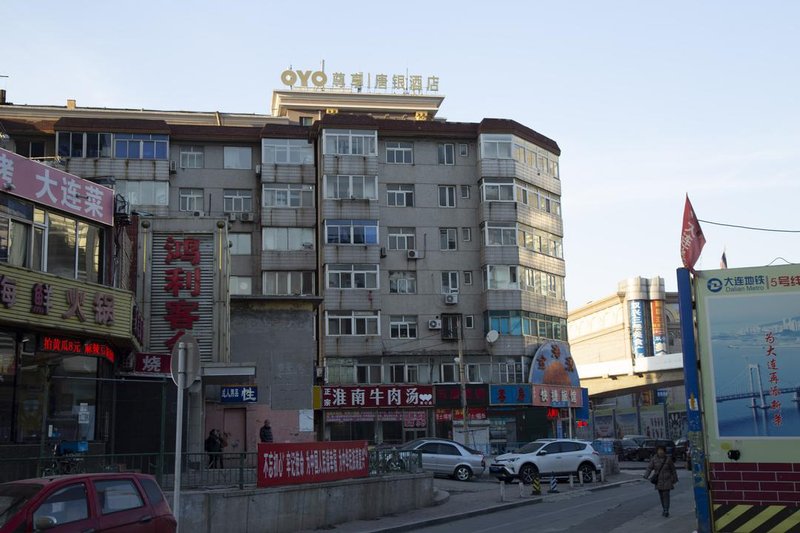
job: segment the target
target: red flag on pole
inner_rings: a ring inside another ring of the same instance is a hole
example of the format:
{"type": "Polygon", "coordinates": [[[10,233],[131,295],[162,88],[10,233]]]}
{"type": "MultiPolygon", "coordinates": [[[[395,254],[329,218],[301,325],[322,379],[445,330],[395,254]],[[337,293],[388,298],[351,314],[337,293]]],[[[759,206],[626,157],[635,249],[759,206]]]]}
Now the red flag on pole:
{"type": "Polygon", "coordinates": [[[693,272],[694,272],[694,266],[700,255],[705,242],[705,238],[697,218],[687,194],[686,199],[683,218],[683,223],[681,239],[681,257],[684,267],[693,272]]]}

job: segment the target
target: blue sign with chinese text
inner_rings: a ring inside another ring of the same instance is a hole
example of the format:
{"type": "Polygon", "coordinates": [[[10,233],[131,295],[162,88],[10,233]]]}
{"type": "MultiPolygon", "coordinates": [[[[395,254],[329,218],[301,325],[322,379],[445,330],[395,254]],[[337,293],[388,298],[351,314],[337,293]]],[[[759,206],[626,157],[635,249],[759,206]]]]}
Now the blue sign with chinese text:
{"type": "Polygon", "coordinates": [[[256,403],[258,399],[257,386],[223,386],[221,389],[221,403],[256,403]]]}
{"type": "Polygon", "coordinates": [[[532,389],[530,384],[518,384],[510,385],[490,385],[490,404],[494,406],[511,405],[532,405],[532,389]]]}

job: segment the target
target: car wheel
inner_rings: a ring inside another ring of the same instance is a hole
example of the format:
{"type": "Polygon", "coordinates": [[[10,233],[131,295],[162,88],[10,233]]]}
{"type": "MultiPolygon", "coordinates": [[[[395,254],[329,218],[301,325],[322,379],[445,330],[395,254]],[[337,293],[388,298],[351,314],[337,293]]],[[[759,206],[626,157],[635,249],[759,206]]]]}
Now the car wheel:
{"type": "Polygon", "coordinates": [[[468,466],[461,465],[455,468],[454,474],[454,478],[459,481],[469,481],[473,475],[471,470],[468,466]]]}
{"type": "Polygon", "coordinates": [[[588,483],[593,481],[593,475],[596,470],[592,464],[588,463],[582,463],[578,468],[578,476],[582,479],[584,483],[588,483]]]}
{"type": "Polygon", "coordinates": [[[539,476],[538,468],[534,465],[530,464],[526,464],[521,467],[519,474],[519,478],[526,486],[532,483],[534,478],[539,476]]]}

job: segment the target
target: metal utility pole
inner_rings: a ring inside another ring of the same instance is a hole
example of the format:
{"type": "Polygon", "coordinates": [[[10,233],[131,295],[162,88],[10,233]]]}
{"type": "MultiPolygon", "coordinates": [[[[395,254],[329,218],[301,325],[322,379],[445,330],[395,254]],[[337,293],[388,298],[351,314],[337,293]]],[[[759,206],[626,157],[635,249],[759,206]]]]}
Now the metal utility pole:
{"type": "MultiPolygon", "coordinates": [[[[458,360],[459,369],[460,389],[461,404],[463,420],[464,440],[464,444],[469,446],[468,437],[469,439],[469,427],[467,401],[466,386],[466,373],[463,349],[462,328],[463,315],[458,313],[457,338],[458,360]]],[[[473,438],[473,448],[475,443],[473,438]]]]}

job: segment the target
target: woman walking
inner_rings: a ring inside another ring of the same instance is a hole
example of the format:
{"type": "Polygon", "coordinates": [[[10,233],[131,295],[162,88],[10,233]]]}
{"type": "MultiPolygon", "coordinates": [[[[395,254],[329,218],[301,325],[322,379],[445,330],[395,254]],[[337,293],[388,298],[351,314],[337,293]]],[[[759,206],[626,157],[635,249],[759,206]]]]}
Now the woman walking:
{"type": "Polygon", "coordinates": [[[662,516],[669,517],[670,497],[670,491],[674,488],[674,484],[678,481],[677,471],[671,457],[667,456],[665,447],[659,446],[655,454],[651,459],[644,476],[645,479],[649,479],[654,485],[659,494],[663,511],[662,516]]]}

